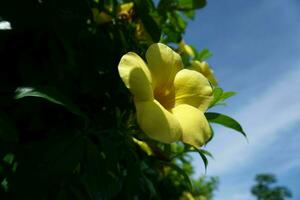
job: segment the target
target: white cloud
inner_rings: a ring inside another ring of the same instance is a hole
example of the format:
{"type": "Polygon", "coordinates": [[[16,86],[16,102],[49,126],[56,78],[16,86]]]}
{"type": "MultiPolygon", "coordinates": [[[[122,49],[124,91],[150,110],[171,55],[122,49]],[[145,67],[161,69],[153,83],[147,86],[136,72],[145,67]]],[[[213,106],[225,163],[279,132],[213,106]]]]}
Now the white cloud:
{"type": "Polygon", "coordinates": [[[299,101],[300,97],[300,68],[296,68],[285,75],[279,80],[260,96],[253,99],[251,103],[243,108],[235,115],[233,115],[243,126],[249,137],[249,144],[245,143],[241,138],[232,133],[232,131],[217,127],[215,132],[218,134],[211,143],[209,147],[212,151],[216,159],[212,161],[208,172],[215,175],[220,175],[242,166],[252,163],[255,159],[254,156],[265,148],[277,137],[284,137],[284,130],[286,130],[300,121],[300,105],[299,101]]]}

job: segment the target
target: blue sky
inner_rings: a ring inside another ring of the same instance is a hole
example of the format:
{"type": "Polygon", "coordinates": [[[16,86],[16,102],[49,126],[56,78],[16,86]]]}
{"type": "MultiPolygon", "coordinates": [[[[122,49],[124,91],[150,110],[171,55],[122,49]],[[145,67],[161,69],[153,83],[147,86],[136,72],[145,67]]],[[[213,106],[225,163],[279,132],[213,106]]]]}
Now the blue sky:
{"type": "MultiPolygon", "coordinates": [[[[236,132],[218,126],[214,126],[216,134],[215,139],[206,147],[214,154],[215,160],[210,160],[207,175],[212,176],[216,175],[220,177],[220,184],[219,189],[216,193],[216,200],[251,200],[255,198],[250,195],[250,188],[254,183],[255,174],[265,172],[275,173],[279,180],[279,184],[289,187],[293,193],[293,200],[300,200],[299,182],[300,178],[300,105],[299,101],[300,97],[300,0],[228,0],[224,1],[214,0],[208,0],[207,7],[199,11],[195,20],[189,24],[185,37],[186,42],[194,45],[199,49],[207,47],[213,52],[214,56],[207,61],[213,66],[213,68],[221,86],[226,90],[232,90],[239,93],[228,101],[228,106],[216,108],[215,111],[224,113],[234,117],[242,124],[249,137],[249,143],[236,132]]],[[[203,173],[203,165],[198,156],[195,156],[194,163],[196,167],[197,176],[203,173]]]]}

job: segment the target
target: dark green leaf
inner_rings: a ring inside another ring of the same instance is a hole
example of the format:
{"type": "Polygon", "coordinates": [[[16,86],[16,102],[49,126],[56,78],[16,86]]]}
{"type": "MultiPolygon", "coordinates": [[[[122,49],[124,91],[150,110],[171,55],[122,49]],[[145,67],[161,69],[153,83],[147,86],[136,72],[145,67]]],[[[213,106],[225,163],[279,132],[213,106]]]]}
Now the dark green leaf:
{"type": "Polygon", "coordinates": [[[9,187],[8,186],[8,182],[6,178],[4,178],[1,183],[1,187],[2,187],[4,191],[7,191],[9,187]]]}
{"type": "Polygon", "coordinates": [[[235,130],[239,132],[245,136],[246,137],[247,137],[246,134],[239,123],[237,121],[230,117],[219,113],[208,112],[204,114],[209,122],[210,122],[219,124],[224,126],[235,130]]]}
{"type": "Polygon", "coordinates": [[[177,0],[177,9],[180,10],[187,10],[198,9],[203,8],[206,4],[206,0],[177,0]]]}
{"type": "Polygon", "coordinates": [[[49,101],[50,102],[60,105],[64,107],[71,112],[86,119],[87,119],[87,116],[74,104],[58,91],[56,89],[52,88],[40,88],[24,87],[20,87],[16,89],[15,95],[15,99],[21,99],[25,97],[38,97],[49,101]]]}
{"type": "Polygon", "coordinates": [[[135,4],[137,9],[137,14],[140,16],[144,26],[149,34],[152,38],[153,42],[157,42],[160,40],[161,34],[161,29],[155,19],[154,16],[157,16],[157,13],[152,9],[151,8],[153,5],[147,0],[135,0],[135,4]]]}
{"type": "Polygon", "coordinates": [[[142,175],[143,179],[149,191],[150,192],[149,197],[152,198],[158,195],[157,194],[157,193],[155,188],[152,182],[143,174],[142,175]]]}
{"type": "Polygon", "coordinates": [[[190,192],[192,189],[192,184],[190,179],[186,172],[175,164],[167,162],[160,161],[161,163],[170,167],[177,171],[180,175],[184,177],[185,180],[188,185],[190,192]]]}
{"type": "Polygon", "coordinates": [[[199,153],[200,157],[201,157],[205,167],[205,172],[207,170],[208,162],[206,155],[208,154],[211,155],[210,153],[204,150],[196,148],[195,146],[194,149],[194,150],[199,153]]]}
{"type": "Polygon", "coordinates": [[[200,149],[201,152],[207,156],[208,156],[212,158],[213,158],[213,156],[209,151],[202,149],[200,149]]]}
{"type": "Polygon", "coordinates": [[[14,154],[10,153],[9,153],[5,155],[3,159],[4,162],[10,165],[13,163],[14,159],[14,154]]]}
{"type": "Polygon", "coordinates": [[[194,11],[196,10],[189,10],[191,11],[186,11],[182,12],[185,16],[192,20],[194,20],[196,12],[194,11]]]}

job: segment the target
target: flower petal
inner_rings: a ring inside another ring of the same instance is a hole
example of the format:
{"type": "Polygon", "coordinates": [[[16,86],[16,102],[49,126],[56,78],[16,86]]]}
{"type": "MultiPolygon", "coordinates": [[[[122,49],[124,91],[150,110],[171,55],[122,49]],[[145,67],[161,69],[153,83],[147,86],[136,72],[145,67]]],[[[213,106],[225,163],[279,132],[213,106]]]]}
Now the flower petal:
{"type": "Polygon", "coordinates": [[[145,62],[136,54],[132,52],[129,52],[122,57],[118,66],[119,74],[126,86],[131,92],[134,96],[136,101],[143,101],[152,100],[153,98],[152,82],[151,75],[149,71],[145,62]]]}
{"type": "Polygon", "coordinates": [[[162,89],[170,87],[173,83],[173,81],[177,72],[181,69],[182,69],[182,61],[180,55],[178,54],[169,47],[163,44],[159,43],[156,43],[151,45],[148,49],[146,53],[146,57],[149,69],[150,69],[152,76],[153,81],[154,89],[160,88],[161,91],[162,89]]]}
{"type": "Polygon", "coordinates": [[[179,51],[192,57],[195,57],[195,55],[194,51],[191,46],[186,44],[184,40],[181,40],[180,44],[179,42],[179,51]]]}
{"type": "Polygon", "coordinates": [[[143,131],[151,138],[165,143],[171,143],[179,140],[182,134],[181,128],[179,123],[177,119],[158,102],[159,101],[153,100],[155,101],[143,101],[135,102],[136,109],[137,113],[137,119],[138,123],[143,131]]]}
{"type": "Polygon", "coordinates": [[[175,107],[181,104],[187,104],[195,107],[200,109],[203,112],[205,112],[209,105],[212,99],[212,88],[209,83],[207,79],[200,73],[192,70],[184,69],[177,73],[174,81],[175,93],[175,107]]]}
{"type": "Polygon", "coordinates": [[[208,63],[204,62],[205,61],[201,62],[194,60],[196,61],[192,61],[192,64],[191,69],[199,72],[205,76],[214,86],[218,85],[216,78],[215,78],[213,70],[209,67],[208,63]]]}
{"type": "Polygon", "coordinates": [[[182,104],[172,109],[172,111],[174,115],[178,120],[181,126],[182,130],[182,141],[185,143],[192,145],[196,147],[202,146],[211,136],[211,130],[209,124],[202,111],[192,106],[184,104],[182,104]]]}

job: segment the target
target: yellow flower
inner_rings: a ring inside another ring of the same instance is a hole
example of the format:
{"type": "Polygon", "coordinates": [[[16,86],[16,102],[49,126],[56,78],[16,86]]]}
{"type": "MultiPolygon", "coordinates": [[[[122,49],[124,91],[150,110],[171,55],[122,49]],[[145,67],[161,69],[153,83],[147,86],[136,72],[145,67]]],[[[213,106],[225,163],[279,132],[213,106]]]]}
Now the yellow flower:
{"type": "Polygon", "coordinates": [[[134,101],[136,109],[138,123],[141,128],[150,138],[166,143],[171,143],[180,140],[188,144],[198,147],[204,144],[211,135],[211,131],[207,120],[204,115],[204,113],[208,107],[212,98],[212,89],[207,79],[200,73],[193,70],[183,69],[181,57],[177,53],[167,46],[161,43],[151,44],[146,53],[147,65],[137,53],[130,52],[124,55],[121,59],[118,68],[119,74],[126,86],[134,96],[134,101]]]}
{"type": "Polygon", "coordinates": [[[192,65],[190,69],[197,71],[204,75],[214,86],[218,85],[216,78],[215,78],[213,70],[209,67],[208,63],[204,62],[206,61],[200,62],[196,60],[194,60],[193,62],[192,60],[192,65]]]}
{"type": "Polygon", "coordinates": [[[154,155],[153,151],[152,150],[147,143],[139,140],[133,137],[134,138],[132,138],[135,143],[149,156],[154,155]]]}
{"type": "Polygon", "coordinates": [[[195,200],[193,196],[190,192],[183,192],[181,198],[180,196],[179,200],[195,200]]]}
{"type": "Polygon", "coordinates": [[[187,45],[184,41],[185,40],[181,40],[181,42],[179,44],[179,52],[182,53],[186,54],[192,57],[195,57],[195,55],[194,51],[191,46],[187,45]]]}
{"type": "Polygon", "coordinates": [[[96,8],[92,8],[93,19],[95,23],[96,22],[98,24],[104,24],[112,21],[112,20],[111,16],[106,13],[102,11],[103,12],[98,12],[100,11],[96,8]]]}
{"type": "Polygon", "coordinates": [[[152,41],[152,39],[148,32],[147,31],[142,21],[143,20],[138,19],[136,23],[136,28],[135,35],[138,40],[139,40],[150,41],[148,42],[152,41]]]}
{"type": "Polygon", "coordinates": [[[118,15],[121,19],[130,21],[132,20],[132,16],[134,12],[133,7],[134,7],[134,3],[132,2],[128,2],[130,3],[125,3],[120,5],[118,8],[118,15]]]}

